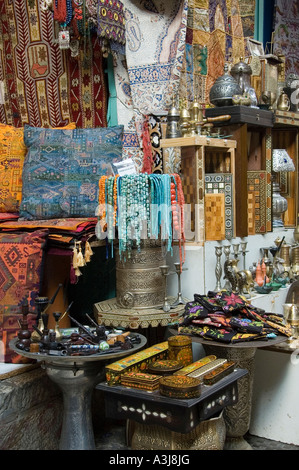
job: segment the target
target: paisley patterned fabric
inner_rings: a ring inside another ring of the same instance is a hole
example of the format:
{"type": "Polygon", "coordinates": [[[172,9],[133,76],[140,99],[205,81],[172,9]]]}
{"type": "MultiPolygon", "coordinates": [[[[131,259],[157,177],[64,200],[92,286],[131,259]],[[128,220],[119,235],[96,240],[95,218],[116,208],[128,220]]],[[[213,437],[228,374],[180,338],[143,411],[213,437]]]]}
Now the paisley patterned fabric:
{"type": "Polygon", "coordinates": [[[104,128],[66,130],[36,129],[30,126],[25,126],[24,133],[24,140],[28,150],[23,169],[23,180],[22,201],[20,207],[20,217],[29,220],[58,218],[95,217],[98,201],[98,183],[101,176],[113,174],[112,163],[121,160],[122,150],[123,126],[104,128]]]}
{"type": "Polygon", "coordinates": [[[26,232],[14,234],[0,234],[0,362],[19,362],[18,356],[9,349],[9,343],[11,339],[15,338],[20,328],[18,321],[21,319],[21,308],[23,302],[28,301],[30,314],[27,319],[30,325],[36,320],[35,298],[39,293],[41,285],[42,276],[44,247],[47,240],[48,230],[38,230],[31,233],[26,232]]]}

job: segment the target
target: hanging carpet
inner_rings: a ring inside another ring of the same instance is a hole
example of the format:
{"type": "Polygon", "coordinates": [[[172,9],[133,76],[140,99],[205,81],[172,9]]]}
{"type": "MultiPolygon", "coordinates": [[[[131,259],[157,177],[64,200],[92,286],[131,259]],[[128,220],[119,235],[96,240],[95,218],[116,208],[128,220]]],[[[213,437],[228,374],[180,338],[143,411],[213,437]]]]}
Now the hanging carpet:
{"type": "Polygon", "coordinates": [[[0,79],[3,83],[0,105],[0,122],[20,127],[26,124],[36,127],[54,127],[63,126],[71,122],[75,122],[77,127],[83,128],[92,127],[105,127],[107,110],[106,99],[107,92],[104,77],[101,48],[95,35],[91,39],[85,38],[81,39],[80,51],[78,57],[73,58],[69,49],[61,50],[54,34],[54,26],[53,15],[51,11],[42,9],[39,0],[20,0],[12,2],[8,0],[1,0],[0,5],[0,79]],[[89,61],[84,60],[89,53],[89,61]]]}

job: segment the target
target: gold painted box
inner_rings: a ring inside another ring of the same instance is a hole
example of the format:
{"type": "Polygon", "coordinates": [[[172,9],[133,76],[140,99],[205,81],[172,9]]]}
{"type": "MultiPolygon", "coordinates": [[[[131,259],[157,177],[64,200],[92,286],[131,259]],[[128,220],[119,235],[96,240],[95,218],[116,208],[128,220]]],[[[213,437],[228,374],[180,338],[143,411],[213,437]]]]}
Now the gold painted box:
{"type": "Polygon", "coordinates": [[[172,373],[178,373],[182,369],[183,365],[180,361],[175,360],[171,360],[165,359],[167,360],[158,360],[151,362],[147,369],[149,373],[154,374],[158,374],[162,376],[174,374],[172,373]]]}
{"type": "Polygon", "coordinates": [[[203,381],[205,385],[212,385],[228,375],[234,370],[235,364],[233,361],[229,361],[224,364],[218,367],[204,376],[203,381]]]}
{"type": "Polygon", "coordinates": [[[169,351],[168,352],[168,360],[176,360],[182,363],[183,366],[187,366],[193,362],[192,344],[192,340],[190,337],[182,335],[177,335],[168,338],[169,351]]]}
{"type": "Polygon", "coordinates": [[[201,359],[186,366],[180,369],[179,371],[175,372],[174,371],[174,375],[188,375],[197,370],[201,368],[212,361],[216,360],[216,356],[214,355],[209,355],[211,356],[206,356],[201,359]]]}
{"type": "Polygon", "coordinates": [[[200,368],[188,374],[189,377],[194,377],[202,381],[205,375],[206,375],[218,367],[219,367],[227,362],[227,359],[216,359],[211,361],[211,362],[206,364],[200,368]]]}
{"type": "Polygon", "coordinates": [[[120,378],[123,373],[131,371],[139,371],[141,372],[146,370],[149,364],[153,361],[167,358],[168,348],[168,341],[165,341],[138,352],[137,353],[110,364],[107,365],[105,369],[106,371],[106,378],[108,385],[116,385],[120,384],[120,378]]]}
{"type": "Polygon", "coordinates": [[[185,399],[198,398],[201,394],[201,384],[198,379],[185,376],[167,376],[160,379],[159,387],[159,391],[161,395],[172,398],[185,399]]]}
{"type": "Polygon", "coordinates": [[[136,372],[132,371],[122,374],[121,379],[121,385],[132,388],[135,388],[143,390],[152,391],[159,389],[159,381],[162,376],[145,373],[141,372],[136,372]]]}

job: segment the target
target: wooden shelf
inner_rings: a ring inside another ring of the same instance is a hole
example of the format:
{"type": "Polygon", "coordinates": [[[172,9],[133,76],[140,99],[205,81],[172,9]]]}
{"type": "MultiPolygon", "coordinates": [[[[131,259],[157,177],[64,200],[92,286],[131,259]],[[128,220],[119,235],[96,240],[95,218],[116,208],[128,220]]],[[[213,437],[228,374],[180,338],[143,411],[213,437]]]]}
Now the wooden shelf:
{"type": "Polygon", "coordinates": [[[215,138],[204,136],[194,136],[190,137],[181,137],[177,138],[161,139],[161,148],[176,147],[199,146],[222,148],[225,149],[236,148],[237,144],[235,140],[215,138]]]}
{"type": "Polygon", "coordinates": [[[161,140],[161,148],[168,149],[176,147],[181,148],[181,177],[185,200],[185,232],[187,242],[202,244],[207,240],[215,240],[232,239],[236,234],[236,216],[235,203],[236,199],[235,186],[235,153],[237,145],[236,140],[209,137],[205,136],[186,137],[165,139],[161,140]]]}

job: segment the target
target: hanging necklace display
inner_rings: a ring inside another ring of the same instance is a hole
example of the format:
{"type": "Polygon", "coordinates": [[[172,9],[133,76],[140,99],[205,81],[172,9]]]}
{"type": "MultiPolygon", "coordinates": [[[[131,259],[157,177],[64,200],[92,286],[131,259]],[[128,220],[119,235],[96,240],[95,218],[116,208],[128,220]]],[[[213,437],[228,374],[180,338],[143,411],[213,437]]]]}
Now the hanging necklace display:
{"type": "Polygon", "coordinates": [[[185,241],[184,228],[184,198],[181,181],[179,175],[157,174],[149,174],[143,173],[138,175],[128,175],[112,177],[102,176],[99,181],[99,211],[98,216],[99,220],[96,231],[97,238],[102,239],[104,234],[112,247],[116,228],[118,232],[118,246],[121,259],[129,257],[133,246],[140,249],[141,239],[150,238],[157,240],[160,236],[167,252],[172,252],[172,246],[173,240],[179,242],[181,266],[184,262],[185,254],[183,249],[185,241]]]}

